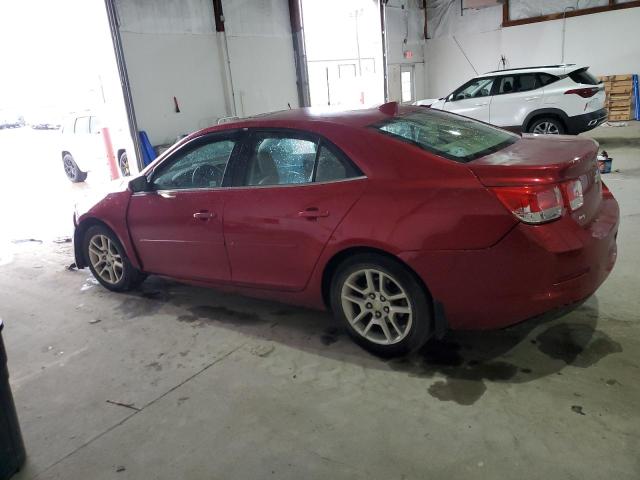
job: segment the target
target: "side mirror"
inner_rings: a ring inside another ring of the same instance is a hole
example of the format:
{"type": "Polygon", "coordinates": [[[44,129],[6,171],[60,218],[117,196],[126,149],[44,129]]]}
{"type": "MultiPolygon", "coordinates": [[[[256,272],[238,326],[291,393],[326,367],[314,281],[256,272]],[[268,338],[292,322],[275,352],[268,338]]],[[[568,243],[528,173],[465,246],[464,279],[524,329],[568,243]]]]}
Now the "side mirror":
{"type": "Polygon", "coordinates": [[[139,192],[143,192],[150,191],[151,187],[149,181],[145,175],[140,175],[130,181],[128,185],[130,190],[134,193],[139,192]]]}

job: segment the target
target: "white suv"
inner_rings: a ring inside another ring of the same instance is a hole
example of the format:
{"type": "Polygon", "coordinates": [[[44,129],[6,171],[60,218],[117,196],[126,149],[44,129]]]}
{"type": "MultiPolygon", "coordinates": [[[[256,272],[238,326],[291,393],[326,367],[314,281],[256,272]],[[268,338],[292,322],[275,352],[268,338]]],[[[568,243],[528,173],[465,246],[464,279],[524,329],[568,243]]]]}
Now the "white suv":
{"type": "Polygon", "coordinates": [[[592,129],[608,119],[605,104],[605,93],[603,85],[588,72],[588,67],[579,67],[573,64],[503,70],[490,72],[469,81],[444,98],[436,100],[421,100],[415,104],[448,111],[473,118],[515,131],[542,134],[576,134],[592,129]]]}
{"type": "MultiPolygon", "coordinates": [[[[106,147],[102,135],[103,125],[98,115],[87,112],[70,115],[65,121],[63,125],[61,140],[61,153],[64,170],[69,180],[75,183],[85,181],[88,171],[102,171],[106,177],[108,170],[106,147]]],[[[111,129],[110,133],[111,141],[118,166],[123,177],[131,174],[126,149],[126,138],[122,131],[117,129],[111,129]]]]}

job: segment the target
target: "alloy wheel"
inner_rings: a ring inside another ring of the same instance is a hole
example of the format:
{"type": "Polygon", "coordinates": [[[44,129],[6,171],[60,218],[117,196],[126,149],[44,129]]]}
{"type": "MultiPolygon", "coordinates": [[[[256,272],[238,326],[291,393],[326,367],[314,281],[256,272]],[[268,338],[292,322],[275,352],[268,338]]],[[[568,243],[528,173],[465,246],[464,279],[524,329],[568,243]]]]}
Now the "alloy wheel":
{"type": "Polygon", "coordinates": [[[129,167],[128,160],[126,153],[123,153],[120,157],[119,161],[120,167],[121,172],[123,176],[128,176],[130,175],[130,171],[129,167]]]}
{"type": "Polygon", "coordinates": [[[95,235],[90,240],[88,249],[89,259],[94,270],[100,277],[101,279],[110,284],[117,284],[122,278],[124,274],[124,266],[122,256],[114,242],[105,235],[95,235]]]}
{"type": "Polygon", "coordinates": [[[556,135],[560,134],[558,126],[552,122],[544,121],[535,126],[533,130],[533,134],[552,134],[556,135]]]}
{"type": "Polygon", "coordinates": [[[406,291],[397,280],[387,273],[377,269],[369,268],[355,271],[348,276],[342,287],[341,294],[341,304],[346,317],[352,328],[360,335],[369,341],[377,344],[388,345],[396,344],[406,338],[411,329],[413,320],[413,310],[406,291]]]}
{"type": "Polygon", "coordinates": [[[64,169],[66,174],[70,179],[74,179],[77,175],[77,168],[74,162],[69,156],[65,156],[63,160],[64,169]]]}

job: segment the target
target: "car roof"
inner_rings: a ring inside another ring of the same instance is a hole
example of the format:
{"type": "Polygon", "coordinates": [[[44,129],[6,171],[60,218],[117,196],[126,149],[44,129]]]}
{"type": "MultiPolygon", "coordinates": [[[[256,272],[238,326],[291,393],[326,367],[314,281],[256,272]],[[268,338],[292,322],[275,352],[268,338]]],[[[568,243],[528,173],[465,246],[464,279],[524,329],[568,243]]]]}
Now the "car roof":
{"type": "Polygon", "coordinates": [[[409,113],[413,111],[421,111],[420,107],[402,106],[395,102],[389,102],[375,108],[365,108],[353,110],[344,110],[308,107],[278,111],[230,121],[213,127],[206,128],[194,133],[190,137],[216,131],[248,127],[267,127],[307,129],[313,131],[318,124],[363,128],[389,118],[394,115],[409,113]]]}
{"type": "Polygon", "coordinates": [[[588,68],[588,66],[578,66],[575,64],[560,64],[558,65],[536,66],[499,70],[488,72],[483,75],[479,75],[482,77],[489,77],[507,74],[531,73],[534,72],[544,72],[556,75],[563,75],[582,68],[588,68]]]}

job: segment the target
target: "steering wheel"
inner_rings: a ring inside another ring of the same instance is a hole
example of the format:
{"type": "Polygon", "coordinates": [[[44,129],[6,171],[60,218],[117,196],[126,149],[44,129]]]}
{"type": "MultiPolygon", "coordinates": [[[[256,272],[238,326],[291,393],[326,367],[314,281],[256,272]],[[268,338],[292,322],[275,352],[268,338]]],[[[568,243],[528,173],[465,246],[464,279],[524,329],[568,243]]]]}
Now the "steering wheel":
{"type": "Polygon", "coordinates": [[[222,178],[222,173],[218,167],[208,164],[201,164],[193,170],[191,178],[191,182],[193,187],[207,187],[211,186],[211,181],[215,182],[215,186],[219,186],[220,182],[219,180],[222,178]]]}

